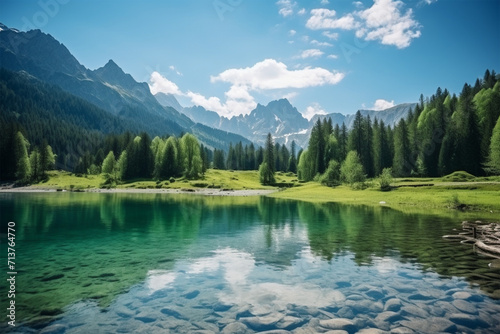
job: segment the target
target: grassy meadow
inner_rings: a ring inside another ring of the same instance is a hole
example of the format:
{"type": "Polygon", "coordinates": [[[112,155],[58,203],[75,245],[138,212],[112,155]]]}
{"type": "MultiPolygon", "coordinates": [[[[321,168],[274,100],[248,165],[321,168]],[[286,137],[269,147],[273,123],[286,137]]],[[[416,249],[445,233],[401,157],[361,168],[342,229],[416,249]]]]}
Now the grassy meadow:
{"type": "MultiPolygon", "coordinates": [[[[394,189],[390,191],[380,191],[377,179],[367,181],[367,188],[363,190],[355,190],[345,184],[335,187],[327,187],[315,182],[300,183],[295,174],[276,172],[277,186],[273,187],[260,185],[258,171],[230,171],[209,169],[201,180],[188,180],[180,178],[158,182],[151,180],[135,180],[117,185],[116,189],[168,189],[191,190],[207,188],[230,190],[263,189],[277,189],[281,190],[268,195],[277,198],[299,200],[317,203],[332,202],[376,206],[387,206],[401,211],[433,213],[443,215],[456,215],[463,219],[479,219],[500,220],[500,177],[475,177],[467,173],[459,172],[440,178],[414,178],[394,179],[392,185],[394,189]]],[[[101,188],[105,181],[102,175],[77,176],[69,172],[51,171],[48,180],[32,186],[41,189],[62,189],[70,191],[82,191],[92,189],[101,188]]]]}

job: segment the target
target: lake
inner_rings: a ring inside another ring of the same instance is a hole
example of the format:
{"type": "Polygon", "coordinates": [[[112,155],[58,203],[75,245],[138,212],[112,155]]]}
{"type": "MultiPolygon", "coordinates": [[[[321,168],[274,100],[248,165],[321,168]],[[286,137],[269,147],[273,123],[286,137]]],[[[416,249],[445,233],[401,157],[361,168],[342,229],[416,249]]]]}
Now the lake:
{"type": "MultiPolygon", "coordinates": [[[[57,193],[0,193],[0,208],[2,232],[1,262],[7,263],[7,221],[16,222],[16,331],[24,332],[65,333],[151,333],[250,333],[274,330],[278,333],[311,333],[342,330],[348,333],[379,333],[375,329],[397,333],[433,333],[437,332],[500,333],[500,270],[488,266],[491,260],[474,253],[472,246],[441,238],[446,234],[456,234],[461,221],[431,215],[407,214],[384,207],[366,207],[278,200],[265,197],[215,197],[190,195],[139,194],[57,193]]],[[[8,294],[2,293],[0,299],[4,313],[9,304],[8,294]]],[[[1,279],[1,292],[8,291],[6,280],[1,279]]],[[[0,331],[11,330],[3,320],[0,331]]]]}

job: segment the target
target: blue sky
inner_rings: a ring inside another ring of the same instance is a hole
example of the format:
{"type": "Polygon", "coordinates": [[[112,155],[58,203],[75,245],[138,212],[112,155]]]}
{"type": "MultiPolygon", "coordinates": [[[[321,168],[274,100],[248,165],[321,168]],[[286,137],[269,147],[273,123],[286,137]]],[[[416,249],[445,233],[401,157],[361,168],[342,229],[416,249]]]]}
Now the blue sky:
{"type": "Polygon", "coordinates": [[[266,104],[271,100],[286,97],[308,118],[315,113],[336,112],[348,114],[362,108],[381,108],[401,103],[417,101],[421,93],[428,97],[440,86],[458,94],[465,82],[473,83],[488,68],[500,72],[500,0],[410,0],[406,1],[384,0],[351,1],[337,0],[214,0],[180,1],[42,0],[36,1],[0,0],[0,23],[23,30],[38,28],[60,40],[85,67],[96,69],[111,59],[137,80],[149,82],[152,90],[175,93],[182,105],[198,104],[227,116],[250,112],[257,103],[266,104]]]}

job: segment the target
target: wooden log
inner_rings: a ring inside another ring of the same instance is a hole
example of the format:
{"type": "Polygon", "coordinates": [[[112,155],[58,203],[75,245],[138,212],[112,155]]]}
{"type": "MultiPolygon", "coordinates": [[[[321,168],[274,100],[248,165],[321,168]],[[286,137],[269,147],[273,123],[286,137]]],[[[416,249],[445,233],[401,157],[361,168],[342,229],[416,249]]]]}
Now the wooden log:
{"type": "Polygon", "coordinates": [[[487,252],[500,256],[500,247],[496,247],[488,245],[483,242],[479,240],[477,240],[475,244],[475,246],[484,251],[487,252]]]}

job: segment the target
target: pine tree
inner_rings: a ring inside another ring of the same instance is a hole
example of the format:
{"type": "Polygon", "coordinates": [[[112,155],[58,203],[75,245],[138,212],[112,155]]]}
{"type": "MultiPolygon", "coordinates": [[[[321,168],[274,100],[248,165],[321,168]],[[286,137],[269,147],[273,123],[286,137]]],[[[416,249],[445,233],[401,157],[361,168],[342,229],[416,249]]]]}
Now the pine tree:
{"type": "Polygon", "coordinates": [[[340,131],[340,134],[338,138],[339,148],[339,155],[338,160],[340,161],[344,161],[347,155],[348,149],[348,138],[349,134],[347,128],[347,127],[343,121],[340,131]]]}
{"type": "Polygon", "coordinates": [[[413,167],[410,163],[411,152],[410,151],[410,146],[408,136],[408,131],[406,123],[404,119],[401,119],[394,131],[394,151],[393,170],[395,175],[404,177],[405,176],[409,176],[413,167]]]}
{"type": "Polygon", "coordinates": [[[29,158],[30,162],[31,178],[34,182],[37,182],[41,180],[42,176],[42,164],[40,152],[38,148],[39,147],[35,147],[30,154],[29,158]]]}
{"type": "Polygon", "coordinates": [[[296,150],[296,146],[295,141],[292,141],[291,146],[291,151],[288,166],[288,171],[289,171],[293,173],[297,173],[297,167],[296,150]]]}
{"type": "Polygon", "coordinates": [[[230,143],[228,152],[227,161],[226,165],[228,170],[236,170],[237,168],[237,159],[236,155],[235,150],[233,147],[232,143],[230,143]]]}
{"type": "Polygon", "coordinates": [[[224,151],[222,150],[215,149],[214,152],[214,158],[213,165],[214,169],[224,170],[225,168],[225,164],[224,151]]]}
{"type": "Polygon", "coordinates": [[[275,173],[274,166],[274,160],[275,162],[274,153],[274,148],[273,139],[270,133],[268,133],[266,140],[265,148],[264,152],[263,163],[260,165],[259,170],[260,180],[262,184],[267,185],[274,184],[275,180],[274,173],[275,173]]]}

